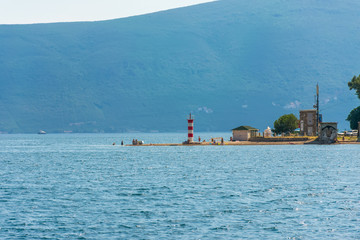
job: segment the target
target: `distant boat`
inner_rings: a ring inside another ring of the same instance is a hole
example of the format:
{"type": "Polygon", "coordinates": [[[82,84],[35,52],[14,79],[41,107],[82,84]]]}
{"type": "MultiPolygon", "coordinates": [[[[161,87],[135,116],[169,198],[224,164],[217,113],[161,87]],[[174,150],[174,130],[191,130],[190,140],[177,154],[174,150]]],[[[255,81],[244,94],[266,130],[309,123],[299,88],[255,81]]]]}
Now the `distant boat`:
{"type": "Polygon", "coordinates": [[[41,130],[37,133],[40,134],[46,134],[46,132],[42,130],[41,130]]]}

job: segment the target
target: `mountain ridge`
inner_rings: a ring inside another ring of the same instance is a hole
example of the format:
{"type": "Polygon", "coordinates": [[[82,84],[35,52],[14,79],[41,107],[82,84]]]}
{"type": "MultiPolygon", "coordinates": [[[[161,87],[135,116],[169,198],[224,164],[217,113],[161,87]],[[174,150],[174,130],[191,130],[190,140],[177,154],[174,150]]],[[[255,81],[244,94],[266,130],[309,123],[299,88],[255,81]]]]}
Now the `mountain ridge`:
{"type": "Polygon", "coordinates": [[[78,132],[176,131],[186,130],[186,116],[190,112],[196,115],[196,131],[222,131],[231,129],[239,125],[250,125],[261,129],[271,125],[281,114],[294,113],[298,115],[298,110],[312,108],[316,82],[320,84],[321,104],[325,121],[338,121],[341,129],[349,124],[344,121],[349,111],[358,105],[355,95],[348,90],[347,83],[357,73],[360,60],[353,54],[360,51],[359,39],[356,35],[359,4],[346,1],[342,4],[322,1],[289,2],[277,1],[269,3],[262,1],[247,2],[243,1],[224,0],[133,17],[95,22],[55,23],[34,25],[0,26],[0,69],[3,74],[0,80],[0,132],[35,132],[40,129],[55,132],[71,131],[78,132]]]}

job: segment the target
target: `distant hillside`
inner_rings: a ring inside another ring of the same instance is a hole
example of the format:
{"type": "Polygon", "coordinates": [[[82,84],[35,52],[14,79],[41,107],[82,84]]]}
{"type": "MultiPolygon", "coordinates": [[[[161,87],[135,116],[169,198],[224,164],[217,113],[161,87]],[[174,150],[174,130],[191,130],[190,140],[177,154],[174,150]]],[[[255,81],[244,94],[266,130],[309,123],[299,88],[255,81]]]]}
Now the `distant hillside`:
{"type": "Polygon", "coordinates": [[[262,129],[271,125],[281,115],[291,113],[298,115],[299,109],[311,109],[314,102],[315,86],[318,81],[320,88],[321,108],[325,121],[338,121],[341,128],[350,128],[345,119],[350,110],[360,104],[359,100],[348,90],[347,82],[360,73],[360,37],[358,33],[360,29],[360,1],[306,1],[224,0],[205,4],[129,18],[98,22],[23,25],[0,25],[0,132],[16,133],[20,132],[33,133],[41,129],[51,132],[71,131],[76,132],[177,131],[186,131],[186,116],[191,111],[195,116],[195,131],[227,131],[240,125],[248,125],[262,129]]]}

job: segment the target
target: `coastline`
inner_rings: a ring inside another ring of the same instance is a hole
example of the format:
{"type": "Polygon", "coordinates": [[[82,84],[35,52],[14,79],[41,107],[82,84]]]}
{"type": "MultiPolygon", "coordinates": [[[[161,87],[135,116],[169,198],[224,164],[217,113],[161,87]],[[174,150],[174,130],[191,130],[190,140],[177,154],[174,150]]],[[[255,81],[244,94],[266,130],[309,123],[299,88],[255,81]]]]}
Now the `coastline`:
{"type": "Polygon", "coordinates": [[[323,144],[313,140],[308,140],[306,141],[287,141],[271,142],[267,142],[261,141],[263,142],[247,141],[234,141],[236,142],[229,141],[225,141],[224,144],[219,143],[205,142],[196,142],[188,144],[178,143],[155,143],[143,144],[135,145],[129,144],[124,146],[248,146],[255,145],[253,146],[264,145],[311,145],[331,145],[352,144],[360,144],[360,142],[352,141],[339,141],[334,143],[328,144],[323,144]]]}

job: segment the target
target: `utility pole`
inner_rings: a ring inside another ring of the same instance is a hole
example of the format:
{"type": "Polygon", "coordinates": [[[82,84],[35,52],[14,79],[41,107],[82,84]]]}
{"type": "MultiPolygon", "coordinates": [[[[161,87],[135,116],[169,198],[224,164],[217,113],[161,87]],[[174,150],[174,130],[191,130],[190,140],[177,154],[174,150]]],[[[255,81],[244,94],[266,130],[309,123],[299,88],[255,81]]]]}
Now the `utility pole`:
{"type": "Polygon", "coordinates": [[[319,131],[320,133],[319,128],[319,86],[317,82],[316,89],[316,120],[317,132],[318,137],[319,135],[319,131]]]}

